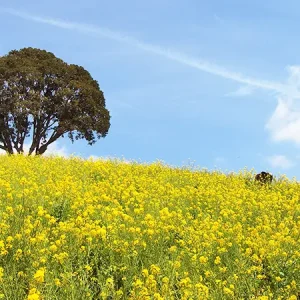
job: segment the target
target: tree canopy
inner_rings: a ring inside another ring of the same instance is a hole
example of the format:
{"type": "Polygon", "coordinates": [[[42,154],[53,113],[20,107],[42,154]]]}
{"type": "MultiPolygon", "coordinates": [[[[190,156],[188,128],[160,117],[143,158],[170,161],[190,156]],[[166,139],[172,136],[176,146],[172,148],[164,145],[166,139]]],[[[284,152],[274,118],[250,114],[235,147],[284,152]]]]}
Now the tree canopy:
{"type": "Polygon", "coordinates": [[[69,64],[58,58],[51,52],[34,48],[22,48],[24,49],[11,51],[5,56],[0,57],[0,148],[10,154],[17,153],[23,153],[25,138],[32,137],[28,154],[34,153],[40,155],[44,153],[49,145],[66,134],[71,140],[86,139],[89,145],[93,145],[96,140],[106,136],[110,127],[110,114],[106,108],[104,95],[99,86],[98,82],[91,77],[90,73],[80,66],[69,64]]]}

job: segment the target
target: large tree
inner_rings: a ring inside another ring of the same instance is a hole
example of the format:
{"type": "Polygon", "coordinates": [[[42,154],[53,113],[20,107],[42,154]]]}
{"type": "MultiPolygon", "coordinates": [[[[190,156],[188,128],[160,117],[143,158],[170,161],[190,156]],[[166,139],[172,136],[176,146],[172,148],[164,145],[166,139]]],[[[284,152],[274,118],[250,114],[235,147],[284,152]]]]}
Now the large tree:
{"type": "Polygon", "coordinates": [[[97,81],[82,67],[66,63],[51,53],[43,50],[32,48],[26,48],[19,50],[10,51],[6,56],[0,57],[0,148],[11,154],[24,152],[25,137],[32,137],[28,155],[33,153],[40,155],[44,153],[49,145],[66,134],[71,140],[86,139],[89,145],[95,144],[96,140],[107,135],[110,125],[110,115],[105,105],[105,99],[97,81]]]}

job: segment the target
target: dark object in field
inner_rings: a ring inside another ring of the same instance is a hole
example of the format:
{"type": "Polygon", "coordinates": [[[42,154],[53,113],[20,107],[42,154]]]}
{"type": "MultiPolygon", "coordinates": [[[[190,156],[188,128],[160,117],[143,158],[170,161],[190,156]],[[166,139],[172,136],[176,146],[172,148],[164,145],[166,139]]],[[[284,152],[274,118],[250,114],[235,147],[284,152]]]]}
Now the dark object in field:
{"type": "Polygon", "coordinates": [[[272,174],[268,173],[263,171],[263,172],[260,173],[255,176],[255,181],[260,183],[263,184],[270,183],[268,184],[272,183],[273,178],[272,174]]]}

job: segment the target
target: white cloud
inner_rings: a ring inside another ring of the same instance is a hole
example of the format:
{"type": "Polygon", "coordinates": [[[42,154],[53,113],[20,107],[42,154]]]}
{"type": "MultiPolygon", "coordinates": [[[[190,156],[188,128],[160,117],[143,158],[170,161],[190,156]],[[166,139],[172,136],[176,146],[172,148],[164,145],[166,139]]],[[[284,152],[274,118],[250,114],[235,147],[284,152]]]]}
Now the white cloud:
{"type": "Polygon", "coordinates": [[[254,90],[254,88],[248,85],[246,86],[240,86],[236,91],[232,92],[229,93],[224,96],[238,97],[241,97],[248,96],[252,94],[254,90]]]}
{"type": "Polygon", "coordinates": [[[286,156],[282,155],[274,155],[267,158],[268,163],[274,168],[288,169],[294,166],[294,163],[289,160],[286,156]]]}
{"type": "Polygon", "coordinates": [[[277,100],[277,106],[271,117],[270,117],[265,126],[265,127],[271,134],[271,140],[279,142],[286,141],[290,141],[300,146],[300,78],[300,66],[290,66],[288,69],[290,75],[287,81],[285,92],[281,93],[277,100]]]}
{"type": "Polygon", "coordinates": [[[48,147],[47,151],[45,152],[45,156],[54,155],[65,157],[68,157],[69,155],[68,151],[67,150],[64,146],[59,146],[57,142],[56,144],[55,142],[51,144],[48,147]]]}
{"type": "MultiPolygon", "coordinates": [[[[56,156],[68,157],[69,155],[67,150],[64,146],[60,147],[56,141],[48,146],[48,148],[44,154],[43,155],[43,156],[58,155],[56,156]]],[[[27,155],[29,151],[31,144],[28,143],[27,145],[25,142],[24,147],[24,154],[27,155]]],[[[0,154],[4,154],[6,153],[4,150],[0,149],[0,154]]]]}
{"type": "Polygon", "coordinates": [[[300,110],[293,108],[294,104],[279,97],[277,106],[273,114],[266,124],[266,128],[271,132],[271,138],[275,141],[292,141],[300,146],[300,110]]]}

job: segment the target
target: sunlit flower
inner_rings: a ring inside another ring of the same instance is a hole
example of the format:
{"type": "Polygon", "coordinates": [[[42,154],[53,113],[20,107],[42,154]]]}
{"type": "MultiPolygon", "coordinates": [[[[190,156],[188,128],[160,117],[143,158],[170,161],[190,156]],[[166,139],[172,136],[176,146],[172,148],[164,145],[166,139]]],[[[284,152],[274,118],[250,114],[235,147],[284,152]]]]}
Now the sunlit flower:
{"type": "Polygon", "coordinates": [[[45,272],[45,268],[40,268],[39,271],[38,269],[34,275],[34,278],[36,282],[41,283],[45,282],[44,281],[45,272]]]}

